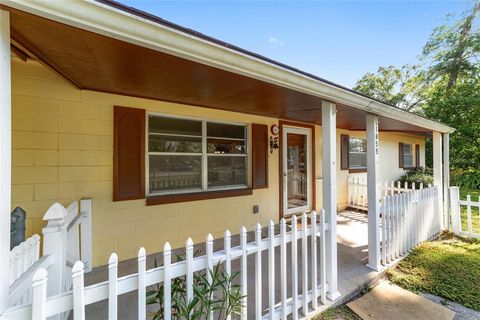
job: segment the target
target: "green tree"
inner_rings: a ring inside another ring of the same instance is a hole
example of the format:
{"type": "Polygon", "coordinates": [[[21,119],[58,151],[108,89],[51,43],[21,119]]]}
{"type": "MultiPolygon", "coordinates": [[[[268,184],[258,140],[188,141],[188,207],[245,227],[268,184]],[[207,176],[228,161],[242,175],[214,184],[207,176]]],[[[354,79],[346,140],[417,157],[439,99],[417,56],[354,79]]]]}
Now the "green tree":
{"type": "Polygon", "coordinates": [[[417,66],[406,65],[399,68],[393,66],[379,67],[376,73],[367,73],[361,79],[357,81],[356,85],[353,89],[359,92],[386,103],[392,105],[411,111],[419,109],[426,100],[428,88],[422,70],[417,66]]]}
{"type": "Polygon", "coordinates": [[[480,52],[480,31],[476,23],[480,10],[480,1],[475,1],[472,9],[461,16],[459,20],[451,24],[446,24],[435,28],[423,49],[423,54],[422,59],[428,63],[428,72],[433,80],[446,79],[445,88],[446,94],[449,94],[459,79],[463,77],[468,78],[475,76],[478,71],[480,52]]]}

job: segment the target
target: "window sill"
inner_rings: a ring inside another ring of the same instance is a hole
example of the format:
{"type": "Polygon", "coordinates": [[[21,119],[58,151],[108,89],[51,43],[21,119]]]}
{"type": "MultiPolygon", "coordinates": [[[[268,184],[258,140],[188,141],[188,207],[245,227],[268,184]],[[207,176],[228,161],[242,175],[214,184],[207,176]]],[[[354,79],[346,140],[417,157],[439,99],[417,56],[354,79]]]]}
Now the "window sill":
{"type": "Polygon", "coordinates": [[[363,169],[363,168],[361,169],[349,169],[349,173],[363,173],[367,172],[367,169],[363,169]]]}
{"type": "Polygon", "coordinates": [[[241,189],[219,190],[211,191],[180,194],[157,195],[151,196],[147,196],[146,201],[147,206],[154,205],[168,204],[175,203],[193,201],[212,199],[221,198],[241,196],[250,195],[252,194],[252,188],[243,188],[241,189]]]}
{"type": "Polygon", "coordinates": [[[419,167],[414,166],[412,167],[403,167],[404,172],[405,171],[411,170],[415,170],[419,167]]]}

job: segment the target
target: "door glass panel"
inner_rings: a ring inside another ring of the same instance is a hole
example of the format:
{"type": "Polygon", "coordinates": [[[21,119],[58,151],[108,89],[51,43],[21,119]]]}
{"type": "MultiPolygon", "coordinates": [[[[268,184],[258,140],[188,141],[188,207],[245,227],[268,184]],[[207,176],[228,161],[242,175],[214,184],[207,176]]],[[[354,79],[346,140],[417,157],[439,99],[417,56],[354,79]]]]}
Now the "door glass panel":
{"type": "Polygon", "coordinates": [[[287,195],[288,209],[291,209],[308,205],[307,198],[307,172],[308,168],[307,159],[307,135],[287,133],[287,195]]]}

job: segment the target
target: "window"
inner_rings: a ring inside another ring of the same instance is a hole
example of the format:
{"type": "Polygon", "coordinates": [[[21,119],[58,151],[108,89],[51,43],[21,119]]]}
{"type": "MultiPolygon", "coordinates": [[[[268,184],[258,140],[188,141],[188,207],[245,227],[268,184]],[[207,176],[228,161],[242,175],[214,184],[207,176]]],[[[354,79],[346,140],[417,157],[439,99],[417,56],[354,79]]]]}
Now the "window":
{"type": "Polygon", "coordinates": [[[149,194],[197,192],[213,190],[238,188],[247,186],[247,152],[246,125],[213,122],[195,119],[177,118],[150,114],[148,118],[148,182],[149,194]]]}
{"type": "Polygon", "coordinates": [[[411,144],[403,144],[403,162],[404,168],[410,168],[414,167],[413,156],[413,149],[411,144]]]}
{"type": "Polygon", "coordinates": [[[360,169],[367,170],[367,144],[365,139],[350,137],[349,140],[349,156],[348,160],[349,164],[349,169],[352,170],[362,170],[360,169]]]}

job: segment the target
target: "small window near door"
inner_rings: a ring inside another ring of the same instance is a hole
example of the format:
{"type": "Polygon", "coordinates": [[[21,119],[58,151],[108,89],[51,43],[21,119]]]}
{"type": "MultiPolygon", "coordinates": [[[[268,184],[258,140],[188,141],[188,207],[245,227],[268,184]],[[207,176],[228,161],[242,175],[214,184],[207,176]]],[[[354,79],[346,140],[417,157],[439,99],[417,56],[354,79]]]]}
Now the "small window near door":
{"type": "Polygon", "coordinates": [[[413,163],[413,149],[411,144],[403,144],[403,159],[404,167],[406,168],[410,168],[414,166],[413,163]]]}
{"type": "Polygon", "coordinates": [[[351,137],[349,139],[349,170],[367,170],[367,144],[366,139],[351,137]]]}
{"type": "Polygon", "coordinates": [[[417,168],[421,166],[420,161],[420,145],[416,144],[416,145],[412,144],[404,143],[399,142],[399,167],[405,169],[412,169],[417,168]]]}

